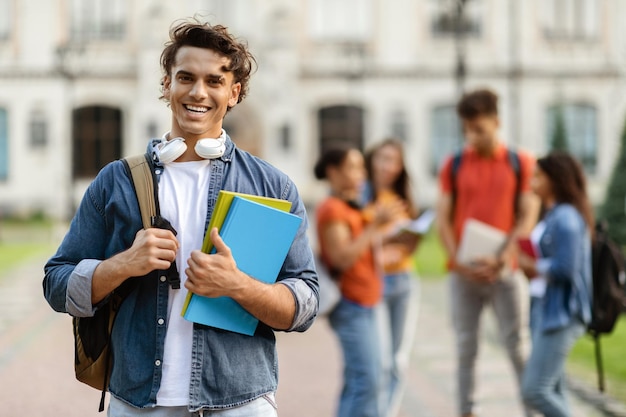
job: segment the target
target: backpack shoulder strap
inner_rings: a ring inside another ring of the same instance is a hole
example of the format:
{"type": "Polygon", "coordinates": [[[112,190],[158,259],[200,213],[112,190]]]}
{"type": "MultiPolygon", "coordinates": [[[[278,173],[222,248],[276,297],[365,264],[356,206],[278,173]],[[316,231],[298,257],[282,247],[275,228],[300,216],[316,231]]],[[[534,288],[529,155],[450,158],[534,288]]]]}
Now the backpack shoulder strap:
{"type": "MultiPolygon", "coordinates": [[[[460,166],[462,160],[463,152],[464,151],[460,150],[454,156],[452,160],[451,173],[453,182],[454,182],[460,166]]],[[[453,186],[454,188],[454,183],[453,186]]]]}
{"type": "Polygon", "coordinates": [[[127,157],[123,159],[126,168],[130,178],[132,179],[140,209],[143,225],[145,229],[152,227],[153,219],[157,217],[158,213],[157,201],[155,191],[153,174],[148,160],[146,155],[134,155],[136,156],[127,157]]]}
{"type": "Polygon", "coordinates": [[[451,178],[451,187],[453,199],[455,195],[457,187],[456,180],[458,172],[460,168],[461,162],[462,162],[463,150],[459,150],[453,157],[451,164],[451,168],[450,172],[451,178]]]}
{"type": "Polygon", "coordinates": [[[514,150],[507,148],[507,155],[509,163],[514,172],[516,179],[514,199],[514,211],[517,218],[519,211],[519,203],[521,191],[521,184],[522,180],[521,175],[521,164],[519,154],[514,150]]]}
{"type": "Polygon", "coordinates": [[[463,153],[463,149],[460,149],[453,157],[451,163],[450,177],[451,191],[451,218],[454,218],[454,208],[456,203],[457,191],[457,176],[462,160],[463,153]]]}
{"type": "Polygon", "coordinates": [[[517,179],[518,185],[521,181],[521,164],[520,160],[519,155],[516,151],[511,149],[507,149],[508,159],[511,166],[515,173],[517,179]]]}

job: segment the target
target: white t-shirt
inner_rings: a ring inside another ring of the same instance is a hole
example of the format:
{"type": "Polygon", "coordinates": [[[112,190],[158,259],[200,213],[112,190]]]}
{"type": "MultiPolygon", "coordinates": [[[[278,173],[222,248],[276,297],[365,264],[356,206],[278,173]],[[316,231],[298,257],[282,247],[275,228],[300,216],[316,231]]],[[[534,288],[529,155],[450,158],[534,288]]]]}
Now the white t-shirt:
{"type": "Polygon", "coordinates": [[[162,378],[160,388],[157,394],[157,406],[188,406],[191,369],[191,358],[193,331],[193,323],[186,320],[180,314],[188,291],[183,287],[186,280],[185,270],[191,251],[202,248],[207,210],[208,189],[210,174],[210,160],[167,163],[159,182],[159,200],[162,217],[170,221],[176,231],[180,246],[177,254],[176,261],[181,281],[181,288],[177,290],[169,288],[168,312],[167,327],[162,365],[162,378]]]}
{"type": "MultiPolygon", "coordinates": [[[[530,280],[529,285],[529,293],[531,297],[542,298],[545,293],[547,284],[547,280],[545,276],[539,275],[530,280]]],[[[546,225],[544,221],[540,221],[534,228],[531,233],[530,239],[535,248],[539,248],[539,243],[542,236],[545,230],[546,225]]]]}

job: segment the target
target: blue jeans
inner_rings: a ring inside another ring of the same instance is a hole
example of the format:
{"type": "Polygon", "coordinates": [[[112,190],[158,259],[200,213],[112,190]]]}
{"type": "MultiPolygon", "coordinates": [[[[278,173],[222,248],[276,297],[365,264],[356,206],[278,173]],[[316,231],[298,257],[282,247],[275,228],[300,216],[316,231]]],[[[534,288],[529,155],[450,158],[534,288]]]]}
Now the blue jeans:
{"type": "Polygon", "coordinates": [[[344,382],[340,398],[337,417],[379,417],[378,404],[380,370],[379,353],[375,313],[374,308],[364,307],[343,298],[329,316],[330,325],[338,336],[343,351],[344,369],[344,382]]]}
{"type": "Polygon", "coordinates": [[[565,327],[552,331],[544,331],[540,330],[542,305],[539,299],[533,299],[531,304],[532,340],[532,350],[525,369],[522,380],[522,392],[525,402],[547,417],[565,417],[570,416],[565,391],[565,382],[564,365],[567,357],[574,343],[584,332],[585,326],[578,320],[565,327]]]}
{"type": "Polygon", "coordinates": [[[383,324],[383,330],[388,330],[390,342],[388,349],[385,349],[385,353],[388,357],[382,362],[385,366],[383,380],[385,386],[381,387],[384,390],[383,397],[384,404],[380,404],[385,407],[391,403],[401,378],[401,373],[397,361],[397,356],[403,341],[407,312],[412,289],[411,274],[406,272],[404,273],[390,274],[385,276],[384,283],[384,298],[381,307],[384,311],[383,317],[386,321],[383,324]]]}
{"type": "Polygon", "coordinates": [[[154,407],[141,409],[133,407],[122,401],[112,396],[107,413],[107,417],[137,417],[141,416],[150,417],[200,417],[204,416],[227,417],[277,417],[277,407],[275,401],[275,395],[270,393],[250,402],[246,403],[241,406],[233,408],[221,410],[210,410],[195,412],[190,412],[186,406],[174,407],[154,407]]]}

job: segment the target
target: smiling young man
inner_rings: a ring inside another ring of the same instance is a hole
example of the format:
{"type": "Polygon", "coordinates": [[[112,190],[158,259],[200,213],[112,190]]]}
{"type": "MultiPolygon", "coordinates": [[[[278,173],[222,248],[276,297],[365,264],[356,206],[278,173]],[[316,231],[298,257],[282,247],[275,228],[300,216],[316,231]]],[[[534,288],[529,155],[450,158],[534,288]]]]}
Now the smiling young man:
{"type": "Polygon", "coordinates": [[[504,344],[519,382],[523,369],[528,347],[528,299],[523,293],[525,279],[515,266],[516,236],[529,234],[537,219],[538,202],[529,188],[534,165],[534,159],[525,152],[511,151],[501,142],[499,134],[498,96],[490,90],[482,89],[466,93],[457,104],[457,111],[462,123],[467,146],[461,152],[458,160],[453,155],[445,163],[440,174],[440,195],[437,211],[438,230],[449,259],[449,278],[453,325],[456,334],[458,362],[457,379],[459,414],[464,417],[474,416],[475,366],[478,351],[480,318],[485,307],[493,307],[504,344]],[[476,219],[499,229],[510,237],[506,245],[498,253],[464,264],[455,261],[464,225],[467,219],[476,219]],[[455,158],[458,163],[454,174],[455,158]]]}
{"type": "Polygon", "coordinates": [[[288,177],[267,163],[237,148],[221,126],[225,113],[245,97],[254,62],[245,45],[235,40],[225,28],[191,20],[174,25],[161,58],[163,72],[162,93],[171,110],[171,130],[160,140],[151,140],[148,148],[157,182],[161,214],[177,232],[156,228],[144,230],[132,184],[121,161],[112,162],[103,169],[89,187],[60,247],[45,266],[44,293],[53,309],[75,316],[91,316],[113,290],[132,277],[137,277],[134,289],[121,305],[112,333],[113,367],[109,389],[112,394],[108,416],[193,416],[207,414],[223,417],[251,416],[276,416],[277,363],[274,330],[305,331],[313,322],[318,308],[318,288],[313,257],[306,234],[307,216],[296,187],[288,177]],[[291,212],[301,217],[303,221],[275,284],[263,284],[239,270],[228,248],[220,238],[217,229],[209,231],[217,252],[209,256],[199,250],[220,189],[286,199],[292,202],[291,212]],[[253,337],[187,322],[181,316],[182,307],[188,291],[208,297],[230,296],[261,321],[253,337]],[[181,285],[170,285],[165,272],[177,264],[181,285]]]}

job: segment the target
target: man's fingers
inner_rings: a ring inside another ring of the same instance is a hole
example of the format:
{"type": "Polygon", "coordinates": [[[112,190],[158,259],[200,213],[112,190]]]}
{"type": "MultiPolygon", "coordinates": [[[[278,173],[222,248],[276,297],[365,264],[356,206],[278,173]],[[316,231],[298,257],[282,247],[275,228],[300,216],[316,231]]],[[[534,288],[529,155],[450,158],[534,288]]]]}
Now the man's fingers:
{"type": "Polygon", "coordinates": [[[230,249],[224,242],[219,234],[218,229],[214,227],[211,231],[210,234],[211,241],[212,241],[217,253],[231,254],[230,253],[230,249]]]}

